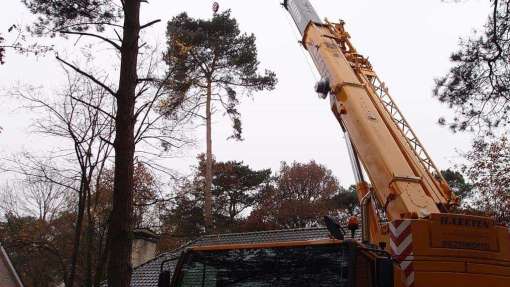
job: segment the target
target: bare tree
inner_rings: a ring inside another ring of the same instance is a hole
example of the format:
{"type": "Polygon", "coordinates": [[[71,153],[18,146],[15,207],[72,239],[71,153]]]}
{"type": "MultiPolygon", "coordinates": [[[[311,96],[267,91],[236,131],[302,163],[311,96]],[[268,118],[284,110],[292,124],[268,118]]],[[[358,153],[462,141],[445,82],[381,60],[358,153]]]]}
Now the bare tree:
{"type": "Polygon", "coordinates": [[[4,186],[0,192],[0,209],[3,214],[13,214],[19,216],[23,214],[29,215],[42,221],[50,221],[56,217],[65,207],[66,190],[57,184],[32,179],[29,177],[21,181],[4,186]]]}
{"type": "MultiPolygon", "coordinates": [[[[106,170],[110,170],[111,164],[108,160],[112,153],[114,144],[116,111],[115,100],[102,88],[97,86],[93,80],[71,69],[64,69],[67,76],[67,86],[52,100],[48,99],[40,89],[30,88],[20,88],[13,90],[12,94],[20,98],[26,102],[25,108],[33,109],[42,115],[34,125],[36,132],[55,137],[67,142],[70,146],[55,150],[45,159],[26,153],[10,160],[11,164],[10,170],[31,178],[45,181],[75,192],[77,213],[74,251],[66,285],[71,286],[75,280],[76,265],[82,243],[81,237],[85,236],[86,274],[84,278],[86,286],[99,285],[110,248],[108,239],[101,235],[98,245],[96,258],[100,258],[97,263],[93,263],[94,242],[94,230],[109,231],[104,225],[111,222],[111,208],[108,208],[107,222],[95,215],[104,207],[98,205],[99,200],[111,200],[111,196],[105,197],[99,193],[105,192],[100,186],[106,170]]],[[[136,92],[135,116],[138,119],[134,126],[134,137],[138,155],[137,161],[152,169],[173,176],[172,172],[152,159],[163,157],[162,151],[179,148],[190,141],[183,136],[182,126],[188,119],[187,113],[180,113],[176,103],[175,113],[170,111],[163,115],[156,109],[163,96],[168,101],[164,86],[165,78],[159,79],[157,76],[162,66],[158,60],[162,54],[155,49],[147,47],[139,65],[140,73],[146,77],[139,85],[136,92]]],[[[163,193],[158,193],[152,203],[143,202],[148,209],[168,200],[161,197],[163,193]]],[[[88,65],[92,62],[89,50],[86,54],[88,65]]],[[[103,74],[96,70],[94,74],[98,77],[103,74]]],[[[114,172],[110,177],[114,180],[114,172]]]]}
{"type": "MultiPolygon", "coordinates": [[[[52,168],[42,161],[32,158],[25,157],[25,161],[19,161],[17,169],[35,181],[39,180],[52,183],[75,191],[77,211],[73,249],[69,271],[69,277],[65,279],[66,286],[74,286],[76,270],[85,218],[92,220],[90,213],[90,199],[92,195],[92,182],[96,176],[100,176],[100,171],[104,166],[112,151],[110,143],[113,133],[113,126],[114,116],[111,107],[109,111],[105,110],[113,105],[106,102],[109,98],[104,90],[96,86],[93,82],[86,78],[68,73],[68,84],[62,93],[61,98],[53,102],[45,99],[32,90],[28,91],[18,90],[13,93],[25,100],[29,108],[40,110],[44,116],[35,125],[36,132],[56,137],[64,141],[69,141],[71,148],[64,147],[52,154],[51,158],[58,161],[60,166],[65,166],[65,168],[53,168],[53,172],[49,173],[48,169],[52,168]]],[[[94,224],[90,221],[87,226],[91,229],[94,224]]],[[[87,258],[92,258],[88,251],[87,258]]],[[[90,274],[85,278],[91,278],[90,274]]]]}
{"type": "Polygon", "coordinates": [[[483,139],[479,139],[474,142],[471,149],[465,156],[468,161],[467,165],[463,166],[463,170],[472,184],[473,190],[468,198],[468,202],[467,206],[494,216],[499,222],[508,225],[510,221],[510,144],[509,139],[505,136],[489,140],[483,139]]]}

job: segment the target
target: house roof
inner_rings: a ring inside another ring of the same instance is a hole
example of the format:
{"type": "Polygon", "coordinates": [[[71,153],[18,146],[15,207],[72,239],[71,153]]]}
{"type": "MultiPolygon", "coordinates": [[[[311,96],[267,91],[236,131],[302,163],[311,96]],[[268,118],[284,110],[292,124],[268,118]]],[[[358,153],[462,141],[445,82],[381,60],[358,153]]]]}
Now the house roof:
{"type": "Polygon", "coordinates": [[[149,229],[143,228],[139,229],[137,229],[133,230],[133,234],[135,239],[141,239],[153,242],[157,242],[159,238],[159,236],[153,231],[149,229]]]}
{"type": "Polygon", "coordinates": [[[0,243],[0,286],[5,287],[3,286],[10,287],[22,287],[24,286],[13,265],[8,255],[2,245],[0,243]]]}
{"type": "MultiPolygon", "coordinates": [[[[165,261],[164,266],[164,270],[174,270],[180,255],[186,248],[196,246],[222,245],[227,244],[249,244],[275,242],[316,240],[325,239],[329,238],[329,231],[325,228],[320,227],[316,228],[291,229],[241,233],[221,234],[203,236],[175,250],[161,254],[153,259],[139,266],[133,270],[131,285],[133,287],[157,287],[158,279],[161,268],[161,264],[165,261]]],[[[360,241],[360,234],[359,229],[353,238],[360,241]]],[[[350,238],[350,233],[347,237],[350,238]]]]}

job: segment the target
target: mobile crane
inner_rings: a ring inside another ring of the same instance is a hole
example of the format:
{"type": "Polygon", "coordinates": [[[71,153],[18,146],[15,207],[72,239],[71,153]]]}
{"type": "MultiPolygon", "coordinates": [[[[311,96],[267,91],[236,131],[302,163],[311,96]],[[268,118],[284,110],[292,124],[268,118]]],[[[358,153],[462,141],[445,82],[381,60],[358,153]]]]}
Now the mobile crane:
{"type": "Polygon", "coordinates": [[[510,286],[510,235],[507,227],[496,224],[492,218],[450,213],[451,208],[458,204],[458,200],[449,188],[446,182],[389,94],[387,88],[374,71],[368,59],[358,53],[352,44],[343,23],[322,22],[308,0],[286,0],[283,4],[290,14],[303,38],[301,43],[310,54],[322,78],[316,85],[316,92],[324,98],[329,97],[332,111],[344,131],[357,184],[357,191],[362,210],[363,242],[384,246],[391,253],[396,264],[395,270],[407,286],[510,286]],[[368,176],[369,185],[363,174],[368,176]]]}
{"type": "MultiPolygon", "coordinates": [[[[357,192],[361,208],[362,241],[345,240],[336,223],[329,220],[325,221],[335,239],[253,244],[234,244],[191,247],[181,257],[171,280],[171,286],[328,286],[371,287],[392,286],[505,287],[510,286],[510,235],[508,227],[498,224],[492,218],[452,213],[458,200],[420,142],[390,95],[387,88],[374,71],[368,59],[359,54],[352,44],[343,22],[333,23],[321,20],[308,0],[286,0],[282,3],[293,19],[302,37],[301,44],[309,53],[322,78],[316,85],[316,92],[323,98],[329,97],[332,111],[344,133],[357,185],[357,192]]],[[[162,279],[168,283],[170,279],[168,273],[162,279]]]]}

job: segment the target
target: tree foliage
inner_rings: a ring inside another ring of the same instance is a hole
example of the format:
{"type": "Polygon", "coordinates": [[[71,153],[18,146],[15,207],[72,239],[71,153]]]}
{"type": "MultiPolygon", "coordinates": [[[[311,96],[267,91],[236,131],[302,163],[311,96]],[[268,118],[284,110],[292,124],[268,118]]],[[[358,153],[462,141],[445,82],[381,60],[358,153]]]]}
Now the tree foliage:
{"type": "MultiPolygon", "coordinates": [[[[19,185],[6,187],[0,193],[0,211],[7,221],[0,223],[0,240],[7,250],[27,287],[48,286],[55,286],[61,283],[70,287],[69,275],[72,270],[73,258],[75,251],[75,234],[77,218],[80,214],[76,208],[78,196],[55,183],[33,178],[25,178],[19,185]]],[[[105,277],[106,258],[108,254],[107,233],[112,206],[111,199],[113,191],[113,170],[107,168],[101,176],[94,178],[96,183],[91,187],[90,200],[87,200],[82,226],[79,230],[81,241],[75,267],[75,282],[81,282],[78,286],[100,286],[105,277]]],[[[135,170],[135,204],[134,217],[135,227],[154,229],[159,232],[159,211],[165,201],[160,192],[159,183],[153,173],[143,163],[137,163],[135,170]]]]}
{"type": "Polygon", "coordinates": [[[453,53],[450,58],[453,66],[446,75],[436,80],[434,94],[441,102],[445,103],[455,111],[455,116],[452,120],[443,118],[439,119],[440,124],[448,125],[454,131],[480,131],[484,133],[491,133],[495,128],[508,126],[510,120],[509,116],[510,108],[510,69],[508,63],[510,55],[510,0],[491,0],[493,9],[486,24],[481,32],[461,41],[459,50],[453,53]]]}
{"type": "Polygon", "coordinates": [[[254,206],[259,198],[258,192],[265,184],[269,182],[271,174],[271,169],[266,169],[257,171],[250,168],[249,166],[237,161],[217,162],[213,167],[213,187],[212,191],[214,199],[215,212],[227,218],[229,225],[238,220],[240,215],[249,208],[254,206]]]}
{"type": "Polygon", "coordinates": [[[80,31],[87,31],[91,26],[95,27],[98,31],[103,31],[105,25],[113,24],[121,18],[121,11],[114,1],[108,0],[76,0],[72,1],[50,0],[21,0],[33,14],[41,15],[34,24],[33,31],[38,34],[49,33],[54,33],[67,30],[80,31]]]}
{"type": "Polygon", "coordinates": [[[467,199],[473,195],[473,185],[468,182],[467,181],[462,173],[456,170],[452,169],[441,170],[441,173],[447,182],[449,186],[452,191],[460,200],[461,205],[467,199]]]}
{"type": "Polygon", "coordinates": [[[234,131],[232,138],[241,139],[242,133],[239,111],[237,109],[239,102],[238,94],[273,89],[276,83],[276,75],[267,69],[264,74],[258,74],[258,68],[259,64],[254,34],[241,33],[237,22],[228,10],[216,15],[210,20],[194,19],[183,13],[175,17],[169,22],[167,27],[168,47],[165,60],[170,70],[175,71],[174,76],[168,80],[168,87],[173,93],[189,98],[185,101],[199,105],[191,108],[198,108],[202,106],[203,97],[208,85],[212,85],[214,90],[212,95],[220,104],[231,118],[234,131]]]}
{"type": "Polygon", "coordinates": [[[475,141],[471,151],[466,154],[466,158],[470,163],[464,167],[464,171],[471,182],[473,186],[474,190],[470,205],[474,208],[494,216],[499,222],[503,223],[510,224],[510,143],[507,137],[502,137],[488,142],[483,140],[479,140],[475,141]]]}
{"type": "Polygon", "coordinates": [[[0,32],[0,65],[5,64],[6,51],[9,49],[20,54],[29,55],[29,54],[37,56],[52,51],[53,47],[50,45],[43,44],[38,41],[32,41],[31,37],[29,37],[30,31],[23,30],[23,27],[19,27],[13,24],[7,30],[7,35],[2,35],[0,32]]]}
{"type": "MultiPolygon", "coordinates": [[[[241,162],[229,161],[225,162],[214,162],[213,191],[213,216],[216,233],[259,231],[264,230],[291,228],[300,228],[322,226],[323,215],[332,215],[344,223],[349,216],[359,214],[359,206],[354,185],[347,189],[341,187],[331,171],[324,166],[313,161],[306,163],[300,163],[294,162],[290,164],[283,162],[279,172],[272,177],[270,169],[254,170],[241,162]]],[[[205,229],[205,222],[203,213],[204,195],[201,189],[205,183],[204,171],[205,159],[201,154],[196,174],[192,179],[182,184],[179,188],[172,206],[165,215],[163,228],[164,234],[160,248],[164,250],[175,248],[179,245],[203,234],[205,229]]]]}
{"type": "Polygon", "coordinates": [[[161,237],[158,249],[163,250],[172,250],[191,240],[200,236],[204,233],[205,227],[203,212],[203,193],[194,181],[185,181],[180,185],[172,203],[162,218],[163,224],[161,237]]]}
{"type": "MultiPolygon", "coordinates": [[[[159,231],[160,226],[159,219],[160,212],[168,202],[162,190],[161,185],[156,176],[147,166],[140,162],[136,162],[134,172],[134,187],[133,185],[134,194],[133,227],[139,229],[147,229],[159,231]]],[[[99,201],[107,210],[107,215],[111,210],[111,200],[113,193],[113,179],[114,173],[113,169],[108,169],[104,171],[98,184],[98,191],[99,201]]]]}
{"type": "Polygon", "coordinates": [[[356,216],[360,214],[360,207],[357,194],[356,187],[355,185],[351,185],[348,189],[340,188],[339,192],[334,195],[332,199],[332,203],[331,212],[338,217],[340,222],[345,223],[347,222],[348,218],[352,216],[356,216]]]}
{"type": "Polygon", "coordinates": [[[5,52],[5,48],[3,44],[2,44],[5,40],[0,33],[0,65],[2,65],[6,62],[4,62],[5,52]]]}
{"type": "Polygon", "coordinates": [[[346,192],[339,184],[337,179],[333,176],[331,171],[324,166],[312,161],[308,163],[296,163],[288,164],[283,161],[279,173],[276,177],[274,186],[265,190],[260,202],[252,213],[248,219],[248,223],[258,229],[266,229],[301,228],[322,225],[322,219],[324,215],[333,215],[338,216],[341,210],[347,210],[352,209],[352,197],[347,196],[346,192]],[[336,202],[336,200],[343,200],[343,202],[336,202]]]}
{"type": "Polygon", "coordinates": [[[12,214],[5,214],[6,220],[0,226],[0,239],[8,252],[11,259],[26,287],[48,287],[55,286],[65,281],[72,249],[72,235],[73,229],[72,225],[73,219],[69,214],[61,214],[57,217],[49,221],[44,221],[34,217],[28,216],[16,216],[12,214]]]}

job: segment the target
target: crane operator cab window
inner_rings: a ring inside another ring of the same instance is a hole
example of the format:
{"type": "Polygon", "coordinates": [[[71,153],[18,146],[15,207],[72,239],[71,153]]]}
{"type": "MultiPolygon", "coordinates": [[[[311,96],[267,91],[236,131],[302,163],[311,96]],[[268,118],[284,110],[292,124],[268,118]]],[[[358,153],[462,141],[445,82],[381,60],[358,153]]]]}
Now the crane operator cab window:
{"type": "Polygon", "coordinates": [[[185,287],[231,287],[308,286],[312,287],[329,286],[348,286],[348,250],[338,244],[330,244],[326,245],[316,245],[289,247],[240,249],[205,251],[190,251],[182,259],[180,267],[174,279],[174,286],[185,287]]]}

